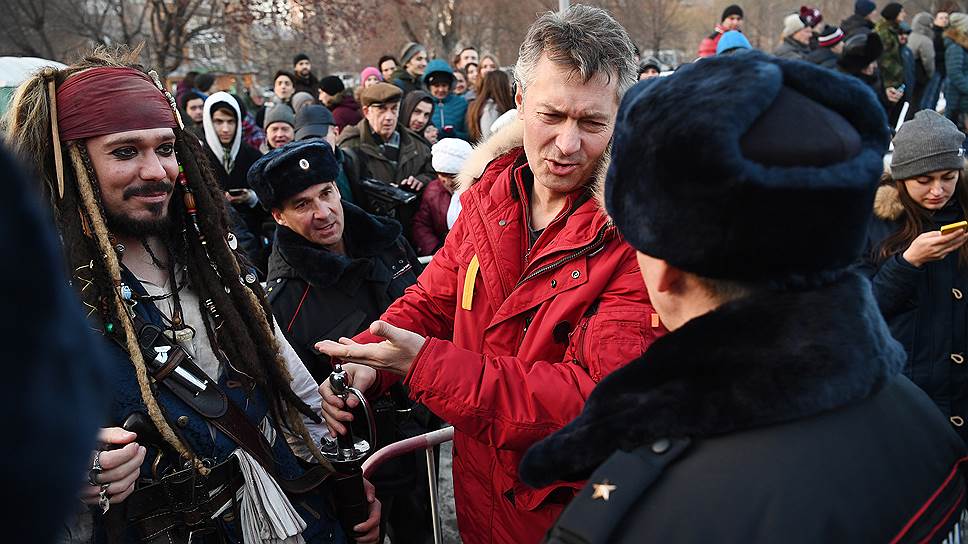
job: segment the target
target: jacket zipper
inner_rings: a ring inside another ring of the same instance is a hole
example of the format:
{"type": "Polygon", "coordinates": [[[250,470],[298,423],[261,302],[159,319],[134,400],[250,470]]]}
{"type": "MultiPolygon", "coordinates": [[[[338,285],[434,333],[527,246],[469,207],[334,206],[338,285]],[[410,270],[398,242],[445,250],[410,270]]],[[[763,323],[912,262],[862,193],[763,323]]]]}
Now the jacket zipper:
{"type": "Polygon", "coordinates": [[[553,262],[543,266],[537,269],[523,278],[515,285],[515,289],[527,281],[547,272],[560,267],[576,259],[600,249],[605,244],[605,240],[609,225],[605,225],[598,233],[593,241],[571,253],[553,262]]]}

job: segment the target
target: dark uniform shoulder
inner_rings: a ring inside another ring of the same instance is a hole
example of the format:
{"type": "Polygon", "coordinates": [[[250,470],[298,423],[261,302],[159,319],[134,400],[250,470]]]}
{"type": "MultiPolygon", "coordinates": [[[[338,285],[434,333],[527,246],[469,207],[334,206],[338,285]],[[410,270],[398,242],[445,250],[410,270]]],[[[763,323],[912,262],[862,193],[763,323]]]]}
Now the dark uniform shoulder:
{"type": "Polygon", "coordinates": [[[568,506],[548,534],[546,541],[550,544],[591,544],[615,542],[613,535],[628,513],[634,510],[640,499],[671,463],[676,461],[688,448],[691,442],[689,438],[661,439],[629,452],[618,450],[596,469],[581,492],[568,506]]]}
{"type": "Polygon", "coordinates": [[[287,286],[292,283],[291,278],[279,277],[280,278],[271,279],[267,282],[266,291],[267,297],[270,305],[275,306],[282,298],[284,294],[288,294],[288,291],[292,291],[291,288],[287,290],[287,286]]]}

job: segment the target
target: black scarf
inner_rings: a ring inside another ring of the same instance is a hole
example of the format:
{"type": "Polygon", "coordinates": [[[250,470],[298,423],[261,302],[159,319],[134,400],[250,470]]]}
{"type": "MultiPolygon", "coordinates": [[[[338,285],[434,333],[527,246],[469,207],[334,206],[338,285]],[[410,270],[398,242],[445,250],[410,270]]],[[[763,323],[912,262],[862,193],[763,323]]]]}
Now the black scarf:
{"type": "Polygon", "coordinates": [[[343,239],[347,255],[337,253],[312,243],[290,229],[280,225],[277,230],[276,239],[276,249],[282,258],[293,270],[295,274],[317,287],[326,288],[338,283],[348,271],[352,271],[351,277],[362,279],[368,276],[373,266],[372,258],[394,246],[402,233],[401,225],[391,218],[374,216],[343,200],[344,222],[343,239]]]}

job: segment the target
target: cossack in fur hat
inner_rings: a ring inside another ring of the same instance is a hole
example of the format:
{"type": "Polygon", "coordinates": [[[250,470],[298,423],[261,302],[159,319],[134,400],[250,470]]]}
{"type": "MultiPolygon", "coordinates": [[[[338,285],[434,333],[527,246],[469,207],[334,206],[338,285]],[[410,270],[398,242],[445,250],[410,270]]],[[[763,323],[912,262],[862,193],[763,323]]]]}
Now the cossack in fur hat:
{"type": "Polygon", "coordinates": [[[333,150],[325,140],[313,139],[314,140],[296,141],[270,151],[255,162],[250,169],[247,175],[248,184],[256,193],[263,206],[268,210],[281,207],[287,199],[314,185],[327,182],[335,182],[339,169],[333,150]]]}
{"type": "Polygon", "coordinates": [[[700,276],[746,282],[819,283],[852,264],[863,249],[873,200],[889,139],[886,117],[871,89],[858,79],[817,66],[752,51],[740,56],[718,56],[685,66],[666,79],[636,84],[625,96],[619,109],[605,189],[606,207],[622,235],[638,250],[700,276]]]}

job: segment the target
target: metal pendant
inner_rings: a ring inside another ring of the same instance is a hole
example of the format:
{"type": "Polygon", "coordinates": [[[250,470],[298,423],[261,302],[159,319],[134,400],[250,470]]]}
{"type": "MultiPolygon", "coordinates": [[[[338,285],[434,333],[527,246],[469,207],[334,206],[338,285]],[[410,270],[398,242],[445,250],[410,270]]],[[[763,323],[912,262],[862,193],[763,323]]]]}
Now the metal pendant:
{"type": "Polygon", "coordinates": [[[165,336],[171,340],[180,343],[187,343],[193,340],[195,336],[195,331],[189,327],[183,328],[175,331],[167,330],[164,331],[165,336]]]}
{"type": "Polygon", "coordinates": [[[110,507],[110,498],[107,492],[110,485],[109,483],[105,483],[100,486],[99,494],[98,498],[100,507],[102,511],[102,515],[107,513],[110,507]]]}
{"type": "Polygon", "coordinates": [[[236,237],[233,233],[229,232],[226,238],[228,245],[234,252],[238,247],[238,241],[236,237]]]}

